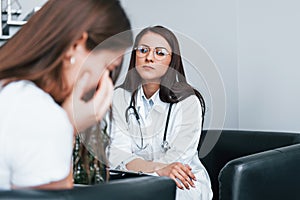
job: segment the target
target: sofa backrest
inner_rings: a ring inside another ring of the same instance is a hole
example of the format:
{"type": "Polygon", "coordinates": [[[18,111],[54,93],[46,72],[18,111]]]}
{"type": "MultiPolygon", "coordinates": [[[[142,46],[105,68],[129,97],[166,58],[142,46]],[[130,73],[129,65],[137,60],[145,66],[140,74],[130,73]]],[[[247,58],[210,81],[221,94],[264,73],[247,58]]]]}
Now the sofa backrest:
{"type": "Polygon", "coordinates": [[[87,199],[90,200],[97,199],[114,200],[118,199],[123,200],[132,200],[136,199],[141,200],[151,200],[155,199],[170,200],[174,200],[176,193],[176,186],[174,181],[166,177],[159,177],[150,176],[146,177],[123,179],[117,180],[102,184],[92,186],[80,187],[76,187],[71,190],[27,190],[0,191],[0,199],[22,200],[27,199],[35,200],[33,199],[62,200],[83,200],[87,199]]]}
{"type": "Polygon", "coordinates": [[[268,199],[277,200],[289,200],[300,199],[299,186],[300,174],[299,170],[300,162],[300,144],[297,144],[289,146],[283,147],[251,155],[233,160],[226,164],[221,171],[219,177],[220,190],[219,199],[226,200],[264,200],[268,199]]]}
{"type": "MultiPolygon", "coordinates": [[[[300,134],[296,133],[278,132],[255,131],[237,130],[221,130],[221,134],[217,142],[213,148],[204,158],[200,158],[203,164],[206,168],[210,176],[214,195],[214,199],[218,199],[219,189],[218,177],[221,170],[225,165],[225,164],[234,159],[256,153],[268,150],[293,144],[300,143],[300,134]]],[[[200,151],[201,145],[207,136],[207,134],[213,134],[217,135],[220,134],[220,130],[205,130],[202,134],[199,144],[199,149],[200,151]]]]}

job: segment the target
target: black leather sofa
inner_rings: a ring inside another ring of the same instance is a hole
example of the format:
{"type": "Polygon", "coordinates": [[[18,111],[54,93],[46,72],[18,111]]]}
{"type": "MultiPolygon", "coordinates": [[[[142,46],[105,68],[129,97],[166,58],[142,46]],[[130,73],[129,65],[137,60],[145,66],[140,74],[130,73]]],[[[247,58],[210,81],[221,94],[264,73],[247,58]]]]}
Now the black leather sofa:
{"type": "Polygon", "coordinates": [[[91,200],[95,199],[114,200],[151,200],[155,199],[164,200],[174,200],[176,193],[176,186],[173,180],[166,177],[160,177],[146,176],[148,177],[143,177],[127,178],[118,180],[114,180],[106,183],[92,186],[88,186],[76,187],[70,190],[20,190],[4,191],[0,191],[0,199],[7,200],[22,200],[27,199],[33,200],[37,199],[42,200],[46,199],[49,200],[91,200]]]}
{"type": "Polygon", "coordinates": [[[218,199],[223,200],[289,200],[300,199],[300,134],[296,133],[278,132],[251,131],[239,130],[207,130],[203,132],[198,148],[200,152],[203,147],[203,141],[208,138],[216,138],[221,134],[216,144],[210,152],[204,157],[200,159],[205,166],[210,176],[212,184],[212,188],[214,193],[214,200],[218,199]]]}
{"type": "MultiPolygon", "coordinates": [[[[210,138],[218,138],[217,142],[211,151],[205,157],[199,156],[202,162],[206,168],[210,176],[215,200],[295,200],[300,199],[300,134],[296,133],[255,131],[235,130],[205,130],[202,134],[198,147],[200,154],[205,146],[204,143],[210,138]]],[[[155,177],[149,176],[136,178],[135,176],[119,174],[114,176],[112,181],[107,183],[89,187],[77,187],[71,190],[52,191],[30,190],[20,190],[0,192],[0,199],[20,200],[27,199],[45,199],[49,200],[56,199],[78,200],[83,199],[104,199],[108,200],[117,199],[132,199],[147,200],[158,199],[167,200],[175,199],[176,189],[176,185],[171,179],[164,177],[155,177]]]]}

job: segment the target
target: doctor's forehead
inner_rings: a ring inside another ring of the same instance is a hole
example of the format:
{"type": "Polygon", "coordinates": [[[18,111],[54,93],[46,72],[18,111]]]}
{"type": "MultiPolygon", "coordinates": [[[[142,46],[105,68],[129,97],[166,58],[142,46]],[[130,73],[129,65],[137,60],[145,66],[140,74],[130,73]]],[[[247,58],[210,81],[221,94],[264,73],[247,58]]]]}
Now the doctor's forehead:
{"type": "Polygon", "coordinates": [[[171,48],[166,39],[160,35],[155,33],[149,32],[142,36],[142,37],[138,44],[141,45],[146,45],[150,47],[164,47],[168,50],[171,50],[171,48]]]}

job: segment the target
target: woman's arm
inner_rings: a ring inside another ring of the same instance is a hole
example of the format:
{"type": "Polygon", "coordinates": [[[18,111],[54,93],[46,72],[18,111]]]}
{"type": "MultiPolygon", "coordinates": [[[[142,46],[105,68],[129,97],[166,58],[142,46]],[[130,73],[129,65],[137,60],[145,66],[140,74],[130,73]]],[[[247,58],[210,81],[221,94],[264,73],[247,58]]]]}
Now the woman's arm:
{"type": "Polygon", "coordinates": [[[140,171],[148,173],[156,173],[160,176],[167,176],[174,180],[178,188],[183,189],[185,188],[189,190],[190,186],[195,187],[193,181],[193,180],[197,180],[196,179],[194,175],[191,171],[191,167],[189,165],[185,165],[179,162],[175,162],[170,164],[166,164],[157,162],[150,161],[146,161],[140,158],[138,158],[133,160],[126,165],[127,169],[135,171],[140,171]],[[182,185],[183,183],[184,187],[182,185]]]}
{"type": "Polygon", "coordinates": [[[72,189],[73,187],[73,177],[72,170],[69,175],[64,179],[59,181],[48,183],[50,184],[41,185],[33,188],[38,189],[48,189],[46,190],[53,189],[72,189]]]}
{"type": "Polygon", "coordinates": [[[154,173],[163,168],[167,166],[168,164],[161,163],[157,162],[143,160],[142,158],[137,158],[133,160],[126,164],[126,168],[133,171],[141,171],[145,173],[154,173]]]}
{"type": "MultiPolygon", "coordinates": [[[[45,184],[33,187],[31,187],[29,188],[36,189],[55,190],[60,189],[72,189],[73,187],[73,174],[72,167],[69,174],[66,178],[65,178],[61,180],[49,183],[50,184],[45,184]]],[[[22,189],[22,187],[12,186],[12,189],[22,189]]]]}

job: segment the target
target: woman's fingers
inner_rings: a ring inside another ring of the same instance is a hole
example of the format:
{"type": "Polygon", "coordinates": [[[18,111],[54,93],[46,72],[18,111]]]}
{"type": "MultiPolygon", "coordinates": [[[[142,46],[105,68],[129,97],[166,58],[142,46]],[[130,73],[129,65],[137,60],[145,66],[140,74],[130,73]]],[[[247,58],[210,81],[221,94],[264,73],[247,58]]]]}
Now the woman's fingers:
{"type": "Polygon", "coordinates": [[[88,73],[83,74],[81,78],[79,79],[70,96],[66,100],[63,104],[63,107],[67,112],[71,122],[76,130],[76,132],[80,132],[91,126],[101,120],[105,114],[111,103],[113,94],[113,84],[109,76],[108,70],[105,70],[100,79],[97,89],[90,100],[84,100],[84,96],[86,92],[88,83],[90,77],[88,73]]]}
{"type": "Polygon", "coordinates": [[[84,93],[86,90],[87,85],[90,75],[89,73],[85,72],[82,76],[78,81],[75,86],[74,90],[73,91],[73,97],[71,97],[75,100],[81,100],[84,94],[84,93]]]}
{"type": "Polygon", "coordinates": [[[178,188],[183,190],[184,188],[172,173],[170,176],[170,178],[174,180],[176,185],[178,188]]]}
{"type": "Polygon", "coordinates": [[[182,189],[187,188],[185,189],[190,189],[190,186],[195,187],[193,180],[195,180],[195,177],[191,170],[191,167],[188,165],[183,165],[183,164],[179,162],[176,162],[172,163],[163,168],[156,171],[160,176],[167,176],[173,179],[175,182],[178,188],[182,189]]]}
{"type": "Polygon", "coordinates": [[[93,100],[95,111],[95,113],[97,121],[100,121],[107,110],[111,104],[113,95],[113,84],[109,76],[109,74],[108,70],[105,70],[105,71],[101,78],[99,82],[98,89],[95,94],[93,100]]]}
{"type": "MultiPolygon", "coordinates": [[[[78,80],[71,93],[65,100],[62,105],[68,115],[70,121],[73,125],[73,126],[76,130],[77,133],[78,129],[81,130],[81,123],[79,123],[81,120],[79,116],[83,116],[81,114],[79,115],[76,113],[81,113],[81,108],[82,106],[81,99],[83,95],[86,88],[87,83],[90,76],[90,74],[86,73],[84,73],[78,80]]],[[[87,110],[85,107],[85,111],[87,110]]]]}
{"type": "Polygon", "coordinates": [[[181,182],[184,186],[185,188],[189,190],[190,189],[189,184],[187,181],[187,179],[182,174],[183,171],[181,170],[174,170],[174,171],[173,173],[176,178],[181,181],[181,182]]]}
{"type": "Polygon", "coordinates": [[[193,169],[187,164],[184,165],[190,170],[188,170],[186,171],[189,177],[195,181],[196,181],[196,177],[195,176],[192,172],[191,170],[193,169]]]}
{"type": "MultiPolygon", "coordinates": [[[[185,167],[181,168],[180,167],[180,171],[179,169],[178,172],[181,176],[183,178],[179,179],[184,183],[185,187],[186,185],[190,186],[189,185],[193,187],[195,187],[194,183],[192,179],[191,175],[194,176],[192,172],[190,171],[191,170],[185,167]]],[[[188,186],[188,188],[186,187],[188,190],[189,188],[188,186]]]]}

